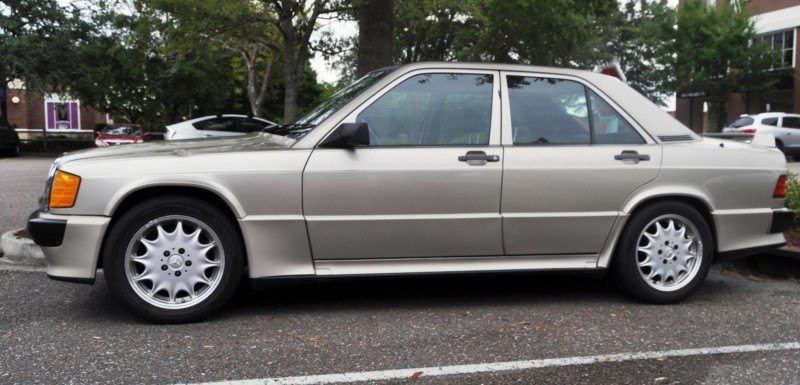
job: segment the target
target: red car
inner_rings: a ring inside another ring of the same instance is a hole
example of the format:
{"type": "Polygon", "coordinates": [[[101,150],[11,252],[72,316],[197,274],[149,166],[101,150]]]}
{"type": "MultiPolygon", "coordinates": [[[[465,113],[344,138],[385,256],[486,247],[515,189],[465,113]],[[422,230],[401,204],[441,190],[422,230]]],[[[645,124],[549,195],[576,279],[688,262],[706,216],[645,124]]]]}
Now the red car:
{"type": "Polygon", "coordinates": [[[150,133],[142,131],[140,126],[135,124],[111,124],[108,125],[100,131],[95,131],[95,143],[96,147],[107,147],[125,144],[142,143],[150,137],[150,133]]]}

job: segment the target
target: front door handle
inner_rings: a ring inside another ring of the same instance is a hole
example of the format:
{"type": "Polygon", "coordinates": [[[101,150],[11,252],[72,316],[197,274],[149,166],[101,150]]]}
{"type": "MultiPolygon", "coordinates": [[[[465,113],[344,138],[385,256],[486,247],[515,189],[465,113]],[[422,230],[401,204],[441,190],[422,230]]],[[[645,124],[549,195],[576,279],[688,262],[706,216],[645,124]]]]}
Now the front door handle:
{"type": "Polygon", "coordinates": [[[624,162],[627,161],[632,161],[632,163],[637,163],[640,161],[650,161],[650,156],[646,154],[639,154],[638,152],[630,150],[623,150],[622,153],[614,156],[615,160],[620,160],[624,162]]]}
{"type": "Polygon", "coordinates": [[[462,162],[466,162],[470,165],[482,165],[487,163],[485,162],[499,162],[500,158],[498,155],[488,155],[483,151],[468,151],[466,155],[459,156],[458,160],[462,162]]]}

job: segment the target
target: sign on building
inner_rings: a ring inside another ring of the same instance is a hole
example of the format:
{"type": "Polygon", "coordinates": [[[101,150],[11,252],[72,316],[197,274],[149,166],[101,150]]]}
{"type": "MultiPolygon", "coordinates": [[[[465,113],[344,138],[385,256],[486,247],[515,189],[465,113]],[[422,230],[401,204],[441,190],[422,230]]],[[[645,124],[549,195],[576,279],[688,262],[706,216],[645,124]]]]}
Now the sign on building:
{"type": "Polygon", "coordinates": [[[77,100],[62,99],[56,95],[53,95],[45,100],[45,121],[47,130],[77,130],[81,129],[80,124],[80,102],[77,100]]]}

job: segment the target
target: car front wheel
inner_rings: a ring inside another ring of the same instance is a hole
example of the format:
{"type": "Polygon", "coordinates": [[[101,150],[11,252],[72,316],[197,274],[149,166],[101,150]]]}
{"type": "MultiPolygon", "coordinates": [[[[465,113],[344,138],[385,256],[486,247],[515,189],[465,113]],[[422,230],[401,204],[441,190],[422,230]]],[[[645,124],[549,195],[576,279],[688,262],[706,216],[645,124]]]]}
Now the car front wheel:
{"type": "Polygon", "coordinates": [[[235,225],[225,214],[208,202],[193,198],[176,196],[152,199],[135,206],[125,213],[113,227],[106,242],[103,259],[106,281],[113,294],[126,308],[139,317],[155,322],[188,322],[201,319],[225,304],[237,288],[242,274],[244,254],[235,225]]]}
{"type": "Polygon", "coordinates": [[[679,202],[659,202],[643,209],[634,214],[623,233],[617,248],[613,266],[617,281],[624,290],[634,297],[646,302],[657,303],[674,303],[685,299],[701,285],[710,269],[714,246],[710,228],[701,214],[692,206],[679,202]]]}

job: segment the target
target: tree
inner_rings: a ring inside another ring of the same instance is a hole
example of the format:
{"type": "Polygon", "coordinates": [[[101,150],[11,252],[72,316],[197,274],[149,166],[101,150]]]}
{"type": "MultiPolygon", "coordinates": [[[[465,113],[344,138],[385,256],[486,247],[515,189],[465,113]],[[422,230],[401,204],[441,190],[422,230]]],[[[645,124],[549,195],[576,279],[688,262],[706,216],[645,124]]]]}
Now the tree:
{"type": "Polygon", "coordinates": [[[675,91],[675,78],[673,70],[675,62],[675,42],[676,10],[668,5],[667,0],[628,0],[615,18],[615,34],[608,44],[614,58],[618,61],[626,76],[628,84],[655,103],[663,104],[666,97],[675,91]]]}
{"type": "Polygon", "coordinates": [[[285,93],[284,98],[284,122],[291,123],[297,119],[298,109],[298,94],[300,82],[307,66],[310,50],[310,41],[318,19],[322,15],[329,14],[337,11],[335,4],[330,0],[312,0],[307,8],[305,0],[261,0],[265,3],[264,12],[269,15],[268,20],[277,27],[282,36],[281,53],[282,57],[285,93]],[[275,15],[273,19],[271,15],[275,15]]]}
{"type": "Polygon", "coordinates": [[[82,44],[89,32],[89,25],[80,18],[81,9],[74,5],[61,7],[56,0],[10,0],[4,1],[0,11],[0,79],[3,85],[12,80],[17,79],[23,80],[27,88],[47,92],[63,90],[67,80],[79,73],[85,65],[77,57],[72,47],[82,44]]]}
{"type": "Polygon", "coordinates": [[[103,8],[91,15],[91,21],[98,31],[79,46],[74,48],[74,53],[85,66],[84,70],[69,79],[67,92],[78,97],[86,104],[108,113],[120,120],[144,124],[152,129],[199,114],[218,113],[236,105],[230,60],[207,44],[197,44],[192,51],[185,52],[180,61],[171,60],[165,54],[171,31],[176,26],[160,12],[142,3],[132,4],[125,13],[118,13],[113,9],[103,8]]]}
{"type": "Polygon", "coordinates": [[[184,54],[194,49],[199,42],[208,41],[238,57],[246,70],[246,91],[252,115],[260,116],[266,98],[274,63],[280,52],[280,39],[275,28],[268,23],[271,16],[266,13],[261,3],[247,0],[234,1],[222,0],[212,0],[187,2],[182,0],[139,0],[143,3],[165,12],[178,25],[171,29],[170,43],[168,47],[176,58],[180,59],[184,54]]]}
{"type": "Polygon", "coordinates": [[[357,76],[360,77],[373,70],[389,66],[393,63],[394,0],[362,0],[359,9],[359,15],[358,20],[359,30],[357,52],[357,76]]]}
{"type": "Polygon", "coordinates": [[[765,43],[754,43],[755,33],[753,23],[741,7],[734,7],[727,3],[718,8],[709,7],[699,0],[685,0],[678,9],[675,44],[676,60],[675,68],[678,87],[703,92],[708,96],[711,131],[719,131],[726,122],[728,103],[732,92],[749,92],[766,90],[774,84],[774,76],[769,71],[775,61],[776,53],[765,43]]]}
{"type": "Polygon", "coordinates": [[[475,60],[577,68],[591,68],[598,64],[609,60],[611,56],[605,44],[613,33],[609,17],[617,10],[617,2],[613,0],[564,0],[556,2],[545,0],[484,0],[478,2],[482,26],[475,45],[464,49],[465,54],[460,56],[471,60],[475,60]]]}

